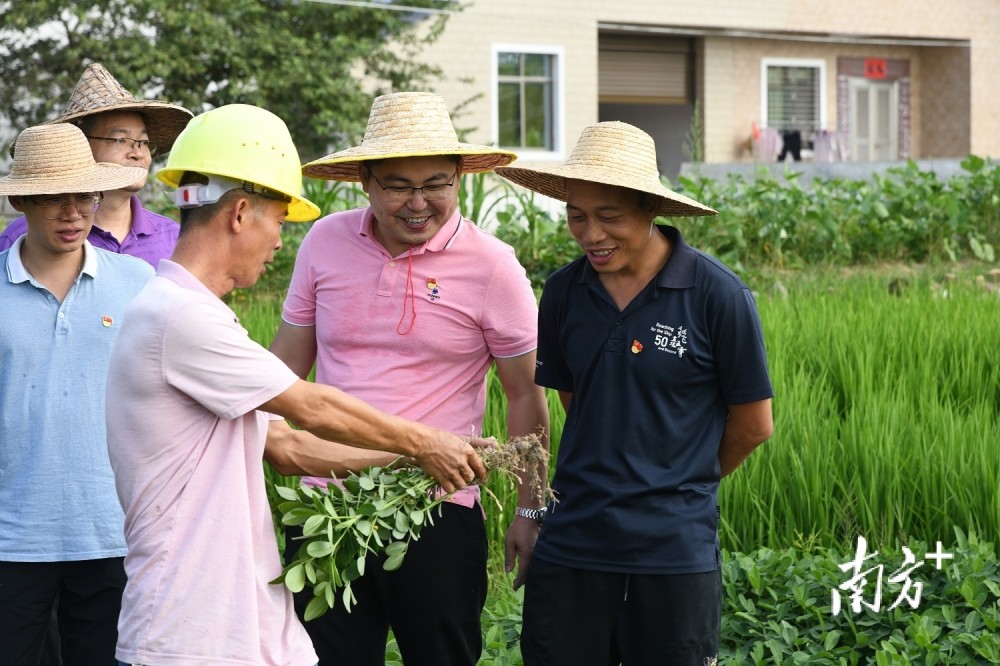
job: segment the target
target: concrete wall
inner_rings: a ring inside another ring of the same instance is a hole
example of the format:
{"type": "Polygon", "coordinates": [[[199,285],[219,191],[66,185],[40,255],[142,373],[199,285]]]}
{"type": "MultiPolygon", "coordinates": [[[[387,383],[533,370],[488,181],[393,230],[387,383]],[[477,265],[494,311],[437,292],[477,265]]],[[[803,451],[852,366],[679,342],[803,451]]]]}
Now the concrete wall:
{"type": "Polygon", "coordinates": [[[927,158],[966,156],[971,150],[971,93],[969,76],[971,63],[971,50],[963,48],[923,49],[920,65],[922,87],[927,92],[921,98],[922,121],[919,134],[923,148],[920,155],[927,158]]]}
{"type": "Polygon", "coordinates": [[[920,72],[922,51],[920,47],[882,46],[868,46],[849,44],[827,44],[752,38],[713,37],[704,39],[705,109],[711,109],[710,116],[706,116],[706,127],[710,129],[706,138],[706,162],[747,161],[751,159],[749,142],[753,122],[763,125],[761,114],[761,61],[766,58],[818,60],[825,62],[825,130],[837,130],[837,57],[903,59],[910,62],[912,123],[914,127],[912,149],[914,155],[921,156],[921,132],[917,130],[922,124],[921,97],[923,89],[920,72]]]}
{"type": "Polygon", "coordinates": [[[448,76],[436,89],[453,108],[475,97],[456,122],[472,130],[467,139],[488,144],[494,140],[492,122],[494,100],[491,49],[498,44],[562,48],[565,69],[560,144],[562,158],[585,126],[598,120],[597,79],[597,35],[599,22],[698,30],[706,35],[696,39],[696,53],[704,53],[695,71],[696,91],[703,96],[707,160],[725,161],[739,159],[752,122],[760,115],[760,56],[819,57],[827,60],[827,126],[836,127],[836,60],[837,56],[901,58],[909,60],[911,71],[912,155],[932,157],[970,151],[985,156],[1000,156],[1000,124],[995,121],[996,108],[1000,108],[1000,79],[995,72],[1000,60],[1000,3],[996,0],[884,0],[876,4],[860,0],[704,0],[695,3],[675,0],[473,0],[451,17],[444,33],[424,54],[425,59],[442,67],[448,76]],[[969,40],[972,49],[912,44],[855,44],[856,40],[969,40]],[[839,43],[817,41],[817,35],[846,35],[839,43]],[[760,38],[765,32],[784,32],[786,39],[760,38]],[[968,110],[954,100],[970,99],[968,110]],[[934,134],[947,127],[944,137],[934,134]],[[726,29],[730,35],[712,34],[726,29]],[[747,37],[732,36],[735,30],[747,37]]]}

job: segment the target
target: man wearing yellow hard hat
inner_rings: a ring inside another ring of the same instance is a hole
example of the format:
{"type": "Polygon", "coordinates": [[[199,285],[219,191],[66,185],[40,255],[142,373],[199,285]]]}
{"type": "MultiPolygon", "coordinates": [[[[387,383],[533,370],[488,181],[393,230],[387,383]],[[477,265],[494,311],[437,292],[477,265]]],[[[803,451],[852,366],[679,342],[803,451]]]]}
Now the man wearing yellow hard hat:
{"type": "Polygon", "coordinates": [[[282,571],[263,478],[262,457],[286,474],[327,474],[338,467],[334,448],[316,436],[354,446],[392,451],[414,457],[449,493],[486,474],[473,446],[461,437],[389,415],[334,388],[301,380],[277,358],[250,338],[221,297],[236,287],[252,287],[280,248],[283,221],[308,221],[320,213],[315,205],[301,196],[300,161],[284,121],[262,108],[239,104],[220,107],[194,118],[178,138],[159,179],[174,188],[182,225],[176,251],[129,307],[109,374],[108,447],[125,518],[127,584],[122,603],[117,658],[126,663],[268,664],[311,666],[318,661],[308,636],[295,615],[290,591],[271,583],[282,571]],[[288,418],[304,429],[293,431],[281,417],[288,418]]]}

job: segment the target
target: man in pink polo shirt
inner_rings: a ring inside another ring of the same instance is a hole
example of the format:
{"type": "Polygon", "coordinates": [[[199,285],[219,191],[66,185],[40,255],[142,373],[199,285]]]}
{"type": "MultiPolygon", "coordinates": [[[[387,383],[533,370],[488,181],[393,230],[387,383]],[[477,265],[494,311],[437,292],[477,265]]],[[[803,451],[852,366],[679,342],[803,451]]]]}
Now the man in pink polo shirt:
{"type": "Polygon", "coordinates": [[[314,437],[411,456],[450,492],[486,474],[474,447],[462,437],[387,414],[332,387],[301,380],[280,360],[252,340],[221,297],[236,287],[252,287],[281,247],[280,231],[284,221],[305,221],[319,214],[315,205],[301,197],[300,161],[284,121],[262,108],[234,103],[195,117],[178,139],[160,179],[173,188],[181,213],[181,234],[173,254],[130,305],[112,355],[107,394],[108,450],[125,519],[127,581],[119,623],[117,660],[149,666],[314,666],[317,656],[294,612],[291,594],[282,586],[269,584],[282,571],[261,461],[265,457],[285,473],[318,474],[337,466],[339,448],[314,437]],[[264,411],[291,419],[303,429],[294,431],[283,420],[269,420],[264,411]]]}
{"type": "MultiPolygon", "coordinates": [[[[549,429],[545,392],[533,382],[538,308],[529,282],[512,249],[458,213],[458,184],[462,173],[484,172],[515,159],[511,152],[459,142],[443,99],[428,93],[396,93],[375,99],[362,145],[307,163],[303,173],[316,178],[361,182],[371,206],[331,215],[316,222],[300,248],[279,331],[270,349],[303,378],[316,363],[316,381],[333,385],[386,411],[460,434],[481,433],[487,372],[494,362],[508,402],[508,429],[511,437],[549,429]]],[[[457,494],[443,509],[443,515],[411,545],[401,568],[389,573],[373,561],[352,585],[358,602],[349,614],[341,605],[306,625],[323,666],[384,664],[387,632],[390,626],[407,666],[473,666],[481,655],[482,639],[479,619],[487,593],[487,545],[477,486],[457,494]]],[[[518,558],[518,586],[538,533],[538,523],[530,517],[516,517],[507,533],[507,570],[518,558]]],[[[385,464],[395,456],[357,451],[350,465],[385,464]]],[[[519,512],[534,515],[540,504],[527,487],[519,489],[519,512]]],[[[295,596],[300,618],[312,592],[295,596]]],[[[293,556],[298,541],[288,538],[286,558],[293,556]]]]}

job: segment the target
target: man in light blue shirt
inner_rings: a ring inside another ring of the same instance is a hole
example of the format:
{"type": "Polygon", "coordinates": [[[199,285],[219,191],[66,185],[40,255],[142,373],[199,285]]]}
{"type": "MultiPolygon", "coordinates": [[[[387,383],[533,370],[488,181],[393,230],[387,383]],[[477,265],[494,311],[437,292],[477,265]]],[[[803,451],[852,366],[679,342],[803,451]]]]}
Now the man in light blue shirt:
{"type": "Polygon", "coordinates": [[[67,123],[29,128],[18,137],[10,175],[0,178],[0,195],[8,196],[12,206],[26,215],[29,231],[0,255],[0,652],[8,664],[36,664],[56,598],[64,665],[113,663],[121,596],[125,583],[123,521],[107,452],[105,422],[105,386],[112,345],[120,327],[125,306],[153,274],[152,268],[140,259],[95,248],[86,240],[105,191],[119,189],[145,176],[145,169],[96,163],[83,131],[67,123]]]}

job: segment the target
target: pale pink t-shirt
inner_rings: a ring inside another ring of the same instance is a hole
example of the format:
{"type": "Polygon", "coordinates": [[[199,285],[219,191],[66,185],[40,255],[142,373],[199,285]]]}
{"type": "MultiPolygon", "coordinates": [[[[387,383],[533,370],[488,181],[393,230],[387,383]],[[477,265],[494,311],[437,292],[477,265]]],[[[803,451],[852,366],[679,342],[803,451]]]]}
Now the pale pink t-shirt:
{"type": "Polygon", "coordinates": [[[107,393],[108,445],[119,497],[125,513],[127,583],[120,616],[117,658],[127,663],[169,665],[257,665],[312,666],[317,660],[311,641],[294,613],[291,594],[282,586],[269,584],[282,570],[261,466],[268,417],[254,409],[289,388],[298,379],[278,358],[250,339],[232,311],[182,266],[163,259],[157,274],[129,306],[113,354],[107,393]]]}
{"type": "Polygon", "coordinates": [[[370,207],[332,214],[316,222],[300,246],[282,317],[289,324],[317,327],[317,381],[334,386],[385,411],[461,435],[481,434],[485,403],[485,377],[494,358],[515,357],[534,350],[537,343],[537,303],[529,281],[512,248],[457,213],[428,241],[394,258],[373,237],[370,207]]]}

